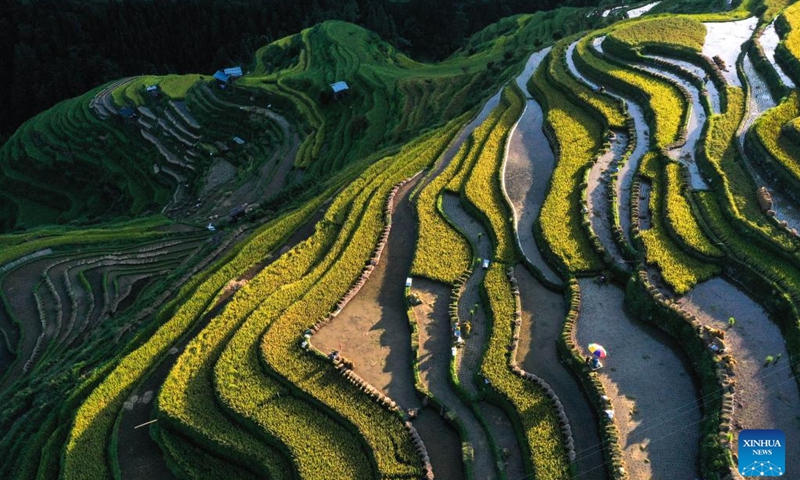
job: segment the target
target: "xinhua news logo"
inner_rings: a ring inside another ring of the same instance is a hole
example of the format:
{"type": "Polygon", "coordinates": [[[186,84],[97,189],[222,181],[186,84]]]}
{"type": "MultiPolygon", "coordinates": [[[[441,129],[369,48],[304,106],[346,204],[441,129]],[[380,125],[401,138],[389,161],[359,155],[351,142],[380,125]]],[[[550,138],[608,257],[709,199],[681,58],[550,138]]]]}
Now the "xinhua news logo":
{"type": "Polygon", "coordinates": [[[765,430],[753,430],[741,430],[738,439],[738,464],[739,472],[744,476],[782,476],[786,472],[785,465],[785,435],[783,431],[777,429],[765,430]]]}

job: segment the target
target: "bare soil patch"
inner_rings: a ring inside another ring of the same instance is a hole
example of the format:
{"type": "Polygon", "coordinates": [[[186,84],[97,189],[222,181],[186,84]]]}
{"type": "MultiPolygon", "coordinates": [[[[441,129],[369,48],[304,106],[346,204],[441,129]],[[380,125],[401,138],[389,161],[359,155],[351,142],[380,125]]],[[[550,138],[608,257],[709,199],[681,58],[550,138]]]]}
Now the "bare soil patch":
{"type": "MultiPolygon", "coordinates": [[[[716,278],[700,284],[678,301],[680,305],[704,324],[725,331],[724,345],[727,351],[731,352],[736,361],[734,368],[736,384],[735,395],[734,426],[740,429],[783,429],[789,445],[800,445],[800,395],[797,382],[791,372],[788,361],[789,355],[779,328],[760,305],[731,283],[721,278],[716,278]],[[768,366],[764,366],[766,357],[770,355],[780,359],[768,366]],[[729,329],[728,319],[735,318],[735,325],[729,329]]],[[[787,455],[787,472],[800,472],[800,455],[787,455]]],[[[733,442],[734,451],[738,451],[738,442],[733,442]]]]}
{"type": "Polygon", "coordinates": [[[435,477],[441,479],[461,479],[466,477],[461,459],[461,440],[456,430],[431,406],[420,411],[413,423],[424,443],[428,453],[435,477]]]}
{"type": "MultiPolygon", "coordinates": [[[[701,411],[696,388],[690,373],[691,368],[675,341],[665,333],[632,317],[624,308],[624,290],[613,284],[600,285],[591,279],[579,280],[582,296],[581,315],[577,324],[576,338],[585,355],[590,355],[586,347],[590,343],[599,343],[607,349],[609,356],[603,361],[604,367],[597,371],[613,408],[613,417],[620,433],[620,442],[630,479],[697,479],[701,411]]],[[[578,459],[585,453],[577,451],[578,459]]]]}
{"type": "Polygon", "coordinates": [[[312,339],[313,346],[325,353],[335,350],[355,363],[354,371],[372,385],[394,400],[405,409],[419,408],[420,404],[416,394],[411,366],[410,330],[405,301],[405,282],[412,261],[418,228],[410,205],[407,199],[416,182],[409,182],[395,195],[395,208],[389,239],[379,263],[364,286],[335,319],[315,334],[312,339]]]}
{"type": "MultiPolygon", "coordinates": [[[[474,453],[474,470],[476,479],[498,478],[487,433],[471,409],[461,399],[451,385],[450,373],[452,338],[450,327],[449,306],[450,288],[442,284],[422,279],[414,279],[413,292],[419,295],[422,303],[414,308],[414,313],[418,323],[419,341],[419,367],[421,383],[449,410],[455,413],[466,431],[468,437],[462,440],[472,446],[474,453]]],[[[434,474],[439,475],[434,464],[434,474]]]]}
{"type": "Polygon", "coordinates": [[[559,361],[559,354],[555,343],[562,330],[567,311],[563,296],[547,289],[521,265],[517,265],[514,270],[520,291],[522,311],[519,346],[517,352],[519,365],[526,371],[534,374],[545,380],[556,393],[565,410],[572,429],[576,452],[584,452],[577,455],[578,471],[580,478],[603,479],[607,477],[598,425],[598,420],[577,380],[569,369],[559,361]]]}

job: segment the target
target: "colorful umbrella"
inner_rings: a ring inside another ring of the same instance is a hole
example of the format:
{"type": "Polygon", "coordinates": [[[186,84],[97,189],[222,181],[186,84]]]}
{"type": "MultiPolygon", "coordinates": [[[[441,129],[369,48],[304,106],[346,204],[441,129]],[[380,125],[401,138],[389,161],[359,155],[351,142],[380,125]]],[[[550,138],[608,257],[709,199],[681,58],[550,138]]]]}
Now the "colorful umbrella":
{"type": "Polygon", "coordinates": [[[600,345],[595,343],[592,343],[588,345],[588,350],[595,356],[600,358],[604,358],[607,356],[607,352],[605,348],[604,347],[600,345]]]}

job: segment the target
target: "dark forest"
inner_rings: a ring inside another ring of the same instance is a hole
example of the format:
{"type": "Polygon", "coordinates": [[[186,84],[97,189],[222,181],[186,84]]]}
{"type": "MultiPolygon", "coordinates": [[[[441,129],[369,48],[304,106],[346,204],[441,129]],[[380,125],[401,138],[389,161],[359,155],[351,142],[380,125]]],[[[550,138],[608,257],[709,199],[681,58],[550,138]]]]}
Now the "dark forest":
{"type": "Polygon", "coordinates": [[[505,16],[520,13],[551,9],[564,4],[581,6],[597,2],[590,0],[538,0],[457,0],[392,2],[385,0],[270,0],[132,0],[110,1],[60,0],[10,0],[0,13],[0,70],[4,75],[4,86],[0,94],[0,140],[6,138],[24,121],[61,100],[78,95],[105,82],[127,75],[208,72],[231,63],[247,62],[258,47],[324,20],[339,19],[356,23],[375,31],[387,40],[416,59],[429,60],[441,59],[457,50],[469,35],[505,16]]]}

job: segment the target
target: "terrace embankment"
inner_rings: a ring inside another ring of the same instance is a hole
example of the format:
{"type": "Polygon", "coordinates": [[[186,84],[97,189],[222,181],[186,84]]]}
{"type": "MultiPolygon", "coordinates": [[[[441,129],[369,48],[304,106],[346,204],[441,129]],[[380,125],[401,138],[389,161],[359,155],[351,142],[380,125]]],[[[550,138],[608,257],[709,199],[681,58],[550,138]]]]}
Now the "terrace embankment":
{"type": "MultiPolygon", "coordinates": [[[[154,370],[142,380],[131,393],[119,414],[117,427],[114,432],[117,437],[117,460],[122,479],[134,479],[147,478],[157,480],[174,478],[166,464],[162,450],[152,437],[148,427],[136,427],[152,420],[156,413],[153,400],[173,366],[195,334],[185,335],[176,342],[154,370]]],[[[321,217],[319,212],[288,238],[282,249],[290,249],[310,236],[314,231],[314,226],[321,217]]],[[[225,307],[234,298],[235,293],[216,306],[201,319],[193,329],[194,333],[202,331],[225,307]]],[[[272,255],[268,260],[258,265],[261,270],[280,257],[272,255]]],[[[254,276],[257,272],[251,270],[250,274],[254,276]]]]}
{"type": "MultiPolygon", "coordinates": [[[[722,278],[716,278],[697,285],[692,291],[678,300],[680,306],[706,326],[724,331],[724,347],[726,352],[732,354],[736,361],[733,367],[736,381],[734,399],[733,425],[735,429],[783,429],[788,445],[797,445],[800,440],[800,394],[796,380],[792,374],[787,350],[779,328],[759,304],[730,282],[722,278]],[[766,359],[770,357],[774,360],[767,365],[766,359]]],[[[800,471],[800,456],[790,454],[787,458],[786,471],[793,472],[800,471]]],[[[738,448],[738,442],[731,442],[735,453],[738,448]]]]}
{"type": "MultiPolygon", "coordinates": [[[[472,325],[472,330],[464,345],[457,354],[456,361],[458,379],[461,387],[470,398],[475,399],[479,397],[479,390],[476,384],[476,375],[480,368],[486,343],[489,339],[490,329],[481,300],[479,290],[484,279],[486,271],[478,264],[464,285],[458,304],[458,316],[462,321],[469,320],[472,325]]],[[[469,240],[473,246],[475,256],[480,260],[491,258],[493,245],[484,227],[464,210],[457,195],[445,194],[442,199],[442,207],[446,215],[469,240]]],[[[514,478],[524,475],[525,470],[522,461],[522,455],[511,420],[503,412],[487,407],[486,402],[479,402],[476,407],[485,420],[490,414],[493,419],[493,427],[490,433],[496,445],[505,445],[510,454],[504,467],[508,476],[514,478]]]]}
{"type": "Polygon", "coordinates": [[[565,410],[571,426],[577,459],[579,478],[606,478],[607,470],[604,464],[603,445],[598,429],[598,420],[577,380],[567,366],[559,361],[556,340],[562,331],[566,313],[566,307],[563,296],[545,288],[523,265],[517,265],[514,273],[520,292],[522,311],[519,346],[517,353],[517,360],[522,369],[538,376],[547,382],[556,393],[565,410]]]}
{"type": "MultiPolygon", "coordinates": [[[[533,99],[528,98],[523,113],[512,131],[507,148],[503,175],[506,192],[511,201],[516,225],[515,229],[519,244],[526,259],[550,282],[560,284],[561,280],[541,254],[533,234],[534,227],[549,189],[550,180],[555,166],[555,157],[551,147],[543,132],[544,115],[541,106],[533,99]]],[[[527,92],[527,81],[551,49],[546,48],[531,55],[522,73],[515,80],[523,92],[527,92]]]]}
{"type": "Polygon", "coordinates": [[[747,110],[737,133],[737,139],[740,152],[757,187],[765,186],[770,193],[772,200],[772,209],[775,213],[775,218],[780,221],[785,221],[788,227],[800,230],[800,211],[796,202],[787,195],[771,180],[769,175],[765,175],[761,167],[748,156],[744,147],[748,130],[752,127],[757,118],[776,105],[762,76],[755,68],[749,56],[745,55],[742,59],[742,69],[748,86],[747,93],[747,110]]]}
{"type": "MultiPolygon", "coordinates": [[[[635,102],[614,92],[607,92],[624,101],[629,116],[633,121],[637,139],[632,152],[627,161],[619,167],[617,179],[614,185],[614,194],[617,199],[619,221],[624,236],[627,242],[631,244],[631,189],[639,163],[649,148],[650,131],[642,108],[635,102]]],[[[573,57],[578,40],[570,45],[566,53],[567,64],[570,71],[574,76],[592,88],[597,89],[598,85],[582,75],[575,65],[573,57]]]]}
{"type": "Polygon", "coordinates": [[[459,133],[454,139],[442,155],[441,158],[434,167],[429,175],[422,181],[420,191],[431,181],[439,175],[450,163],[462,145],[475,129],[483,123],[492,111],[499,104],[503,90],[501,89],[487,100],[477,114],[459,133]]]}
{"type": "Polygon", "coordinates": [[[609,150],[598,158],[591,168],[587,180],[586,204],[592,230],[598,237],[603,247],[616,265],[625,270],[629,268],[614,238],[612,218],[613,213],[610,201],[610,190],[612,186],[612,175],[619,170],[621,160],[628,146],[628,134],[617,131],[612,140],[609,150]]]}
{"type": "Polygon", "coordinates": [[[204,86],[209,96],[216,103],[227,108],[239,109],[244,114],[263,116],[277,123],[283,134],[284,142],[275,152],[272,160],[264,162],[257,174],[223,198],[219,199],[201,211],[208,216],[217,215],[224,216],[229,210],[237,206],[255,203],[268,199],[276,194],[286,186],[288,177],[294,166],[300,143],[299,136],[287,119],[270,109],[248,105],[242,105],[224,100],[218,98],[210,88],[204,86]]]}
{"type": "MultiPolygon", "coordinates": [[[[496,474],[487,432],[474,413],[462,400],[452,386],[450,376],[452,338],[449,313],[450,287],[429,280],[414,278],[412,288],[412,292],[418,295],[422,303],[414,308],[414,314],[418,324],[419,342],[419,369],[421,382],[443,407],[443,411],[453,411],[464,430],[465,436],[458,444],[458,457],[443,452],[437,457],[436,453],[440,447],[434,445],[444,442],[450,443],[454,441],[446,433],[442,438],[437,437],[432,446],[427,443],[424,429],[420,431],[428,449],[435,475],[439,478],[463,478],[463,471],[461,463],[461,443],[470,445],[474,453],[473,467],[476,478],[494,478],[496,474]]],[[[452,450],[452,446],[443,446],[442,449],[452,450]]]]}
{"type": "Polygon", "coordinates": [[[689,174],[689,184],[693,190],[708,190],[709,186],[701,174],[695,158],[696,145],[700,138],[707,116],[701,100],[700,93],[696,87],[688,80],[673,73],[647,65],[637,65],[637,67],[663,78],[685,89],[691,95],[691,104],[686,126],[686,140],[683,145],[668,151],[669,157],[685,165],[689,174]]]}
{"type": "MultiPolygon", "coordinates": [[[[521,264],[515,267],[514,273],[520,292],[522,315],[517,360],[523,369],[544,379],[555,392],[564,407],[573,430],[576,451],[586,450],[588,454],[578,460],[578,471],[582,477],[590,471],[593,477],[604,478],[606,471],[604,467],[600,436],[597,428],[598,422],[576,380],[566,366],[559,361],[556,340],[562,331],[567,312],[563,296],[547,288],[521,264]]],[[[546,265],[532,231],[547,193],[555,165],[554,153],[542,130],[544,115],[540,105],[533,99],[528,99],[524,112],[512,132],[508,143],[503,174],[505,192],[512,205],[516,221],[516,233],[522,253],[551,283],[560,284],[561,280],[555,272],[546,265]]],[[[550,50],[549,48],[532,54],[522,73],[515,80],[525,92],[528,81],[550,50]]]]}
{"type": "Polygon", "coordinates": [[[681,59],[656,55],[647,55],[647,58],[653,59],[669,63],[681,68],[695,77],[702,80],[704,89],[708,98],[713,114],[721,114],[721,104],[719,91],[712,78],[702,67],[694,63],[681,59]]]}
{"type": "Polygon", "coordinates": [[[780,39],[775,28],[775,21],[773,20],[764,30],[762,34],[758,40],[767,58],[785,86],[789,88],[796,88],[795,84],[790,77],[786,74],[784,70],[775,58],[775,50],[781,39],[780,39]]]}
{"type": "MultiPolygon", "coordinates": [[[[700,406],[692,379],[691,370],[675,341],[665,333],[634,318],[627,313],[624,304],[624,290],[613,284],[601,284],[592,279],[580,279],[579,283],[581,291],[581,314],[577,323],[576,338],[586,356],[590,355],[586,347],[590,343],[599,343],[607,349],[608,357],[603,361],[605,365],[598,373],[613,408],[605,413],[612,416],[619,430],[620,444],[631,480],[659,478],[696,478],[698,470],[699,423],[701,418],[700,406]]],[[[575,451],[579,459],[588,452],[575,451]]]]}
{"type": "Polygon", "coordinates": [[[405,281],[413,258],[417,227],[408,197],[417,181],[412,181],[401,188],[395,197],[392,227],[386,247],[377,266],[359,292],[347,305],[338,316],[314,335],[313,346],[325,353],[335,350],[355,363],[354,371],[372,385],[394,400],[404,409],[418,409],[420,405],[415,392],[411,358],[410,334],[405,299],[405,281]]]}

